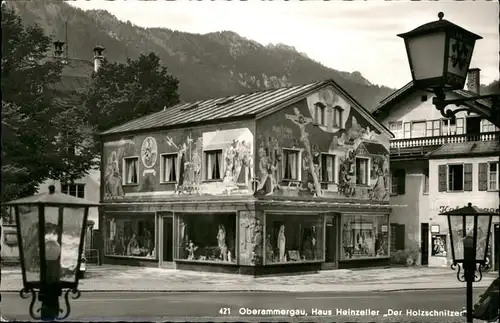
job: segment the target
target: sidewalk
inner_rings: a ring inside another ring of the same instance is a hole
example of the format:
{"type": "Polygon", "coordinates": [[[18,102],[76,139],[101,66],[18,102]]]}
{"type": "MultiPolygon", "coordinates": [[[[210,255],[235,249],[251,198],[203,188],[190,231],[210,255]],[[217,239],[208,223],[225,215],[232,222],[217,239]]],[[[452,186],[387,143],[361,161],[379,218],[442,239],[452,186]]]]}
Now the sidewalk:
{"type": "MultiPolygon", "coordinates": [[[[116,266],[88,267],[87,278],[80,281],[79,286],[80,291],[280,291],[284,292],[345,291],[384,291],[426,289],[465,288],[465,284],[458,281],[456,277],[456,272],[446,268],[386,268],[351,270],[336,270],[322,271],[316,274],[309,274],[290,276],[256,277],[240,275],[185,271],[170,269],[116,266]]],[[[1,291],[19,291],[22,287],[22,281],[19,269],[2,268],[1,291]]],[[[497,273],[485,273],[481,282],[474,283],[474,287],[487,287],[496,277],[497,273]]]]}

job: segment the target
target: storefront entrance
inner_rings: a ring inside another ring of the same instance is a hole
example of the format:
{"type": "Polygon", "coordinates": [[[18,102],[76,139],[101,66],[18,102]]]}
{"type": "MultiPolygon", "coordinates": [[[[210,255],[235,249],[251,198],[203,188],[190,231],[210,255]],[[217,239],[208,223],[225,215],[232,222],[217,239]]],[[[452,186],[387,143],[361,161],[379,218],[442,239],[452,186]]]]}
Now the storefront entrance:
{"type": "Polygon", "coordinates": [[[173,216],[169,215],[170,216],[162,216],[161,218],[160,251],[160,266],[164,268],[174,268],[173,257],[174,240],[173,223],[173,216]]]}
{"type": "Polygon", "coordinates": [[[325,263],[323,267],[325,269],[331,269],[338,268],[338,244],[339,246],[338,240],[339,236],[338,231],[338,220],[337,222],[338,217],[334,215],[327,215],[325,221],[326,228],[325,231],[325,263]]]}

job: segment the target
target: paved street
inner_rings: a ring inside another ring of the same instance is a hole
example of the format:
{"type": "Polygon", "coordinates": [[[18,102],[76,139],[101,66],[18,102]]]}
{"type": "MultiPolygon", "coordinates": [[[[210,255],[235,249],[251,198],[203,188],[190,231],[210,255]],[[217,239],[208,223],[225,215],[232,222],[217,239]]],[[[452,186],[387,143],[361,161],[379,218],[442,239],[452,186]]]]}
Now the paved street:
{"type": "MultiPolygon", "coordinates": [[[[453,316],[456,312],[460,311],[465,303],[465,290],[441,290],[386,292],[321,292],[317,293],[249,292],[134,292],[83,292],[80,299],[71,301],[72,313],[69,319],[84,321],[157,321],[161,320],[180,321],[271,321],[346,322],[464,322],[466,318],[453,316]],[[240,315],[240,309],[305,310],[306,315],[240,315]],[[379,311],[378,315],[360,315],[363,313],[336,313],[341,310],[360,310],[379,311]],[[438,313],[434,316],[428,316],[421,311],[448,311],[450,313],[438,313]],[[417,311],[421,310],[420,314],[407,315],[407,310],[417,311]],[[392,310],[394,315],[384,316],[392,310]],[[399,316],[394,311],[402,311],[399,316]],[[313,308],[317,310],[317,315],[315,315],[313,308]]],[[[2,292],[2,314],[6,319],[28,320],[28,312],[29,301],[20,298],[17,293],[2,292]]],[[[475,288],[476,296],[485,289],[475,288]]]]}

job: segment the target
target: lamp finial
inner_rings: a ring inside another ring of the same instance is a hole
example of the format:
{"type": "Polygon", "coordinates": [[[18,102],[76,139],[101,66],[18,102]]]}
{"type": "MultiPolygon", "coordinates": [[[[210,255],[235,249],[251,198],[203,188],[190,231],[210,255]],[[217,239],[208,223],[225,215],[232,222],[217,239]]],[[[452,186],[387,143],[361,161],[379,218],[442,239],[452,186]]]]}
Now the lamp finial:
{"type": "Polygon", "coordinates": [[[469,202],[468,205],[468,207],[472,207],[472,203],[469,202]]]}
{"type": "Polygon", "coordinates": [[[443,12],[439,12],[438,15],[439,20],[442,20],[444,16],[444,13],[443,12]]]}
{"type": "Polygon", "coordinates": [[[54,194],[55,192],[55,186],[54,185],[50,185],[49,188],[49,194],[54,194]]]}

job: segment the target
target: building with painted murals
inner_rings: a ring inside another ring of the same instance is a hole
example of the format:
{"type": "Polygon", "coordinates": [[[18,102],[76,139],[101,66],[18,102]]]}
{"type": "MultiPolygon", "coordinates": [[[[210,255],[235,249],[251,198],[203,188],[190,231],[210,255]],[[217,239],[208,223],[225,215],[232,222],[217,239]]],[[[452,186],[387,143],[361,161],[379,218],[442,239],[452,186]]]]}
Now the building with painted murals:
{"type": "Polygon", "coordinates": [[[103,263],[256,274],[381,265],[388,264],[390,234],[389,229],[391,206],[389,202],[389,140],[393,134],[332,80],[327,80],[304,85],[263,91],[177,105],[127,123],[102,133],[101,200],[103,204],[99,218],[104,240],[103,263]]]}
{"type": "MultiPolygon", "coordinates": [[[[499,131],[493,124],[473,113],[467,115],[464,111],[458,114],[456,120],[444,119],[432,103],[432,95],[428,92],[417,90],[411,82],[383,100],[372,113],[378,120],[392,131],[395,136],[390,144],[391,172],[390,183],[391,203],[407,205],[408,208],[395,208],[391,216],[391,250],[416,249],[420,254],[419,264],[434,267],[449,266],[451,258],[447,218],[437,214],[466,206],[469,201],[474,205],[489,211],[498,212],[499,206],[499,156],[500,152],[499,131]]],[[[467,81],[467,89],[454,91],[447,93],[447,98],[453,99],[473,96],[479,94],[480,84],[480,70],[475,68],[469,70],[467,81]]],[[[494,217],[490,241],[490,261],[497,270],[500,263],[500,222],[499,217],[494,217]]],[[[491,109],[491,100],[480,100],[475,103],[469,103],[476,109],[491,109]]]]}

